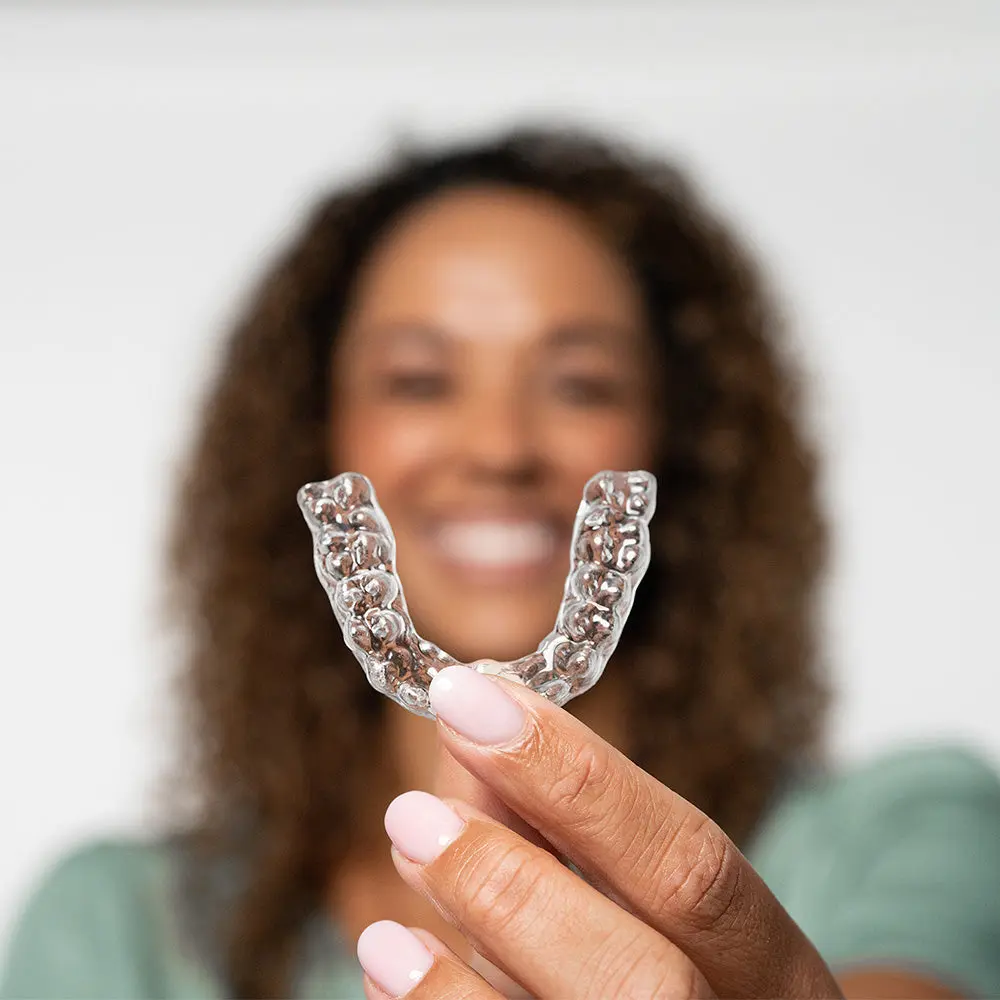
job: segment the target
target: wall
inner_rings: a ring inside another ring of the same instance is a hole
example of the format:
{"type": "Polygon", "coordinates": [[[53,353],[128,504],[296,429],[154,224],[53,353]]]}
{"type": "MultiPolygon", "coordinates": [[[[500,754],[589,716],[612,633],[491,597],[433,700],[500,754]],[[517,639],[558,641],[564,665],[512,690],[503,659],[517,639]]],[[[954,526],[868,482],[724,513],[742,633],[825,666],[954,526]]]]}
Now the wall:
{"type": "Polygon", "coordinates": [[[1000,759],[1000,631],[995,627],[1000,539],[996,433],[1000,423],[997,263],[1000,258],[1000,59],[1000,5],[989,3],[703,3],[591,4],[466,11],[456,4],[287,5],[6,7],[0,11],[0,455],[0,522],[3,526],[0,739],[0,782],[6,803],[0,857],[0,933],[43,863],[83,836],[149,826],[172,732],[164,705],[173,653],[156,620],[159,546],[173,472],[218,333],[236,302],[319,188],[379,156],[397,138],[462,136],[513,120],[569,117],[675,153],[694,169],[719,208],[743,225],[769,264],[815,377],[809,399],[829,456],[827,497],[840,530],[827,604],[828,656],[842,696],[831,736],[838,755],[850,761],[912,738],[959,737],[1000,759]]]}

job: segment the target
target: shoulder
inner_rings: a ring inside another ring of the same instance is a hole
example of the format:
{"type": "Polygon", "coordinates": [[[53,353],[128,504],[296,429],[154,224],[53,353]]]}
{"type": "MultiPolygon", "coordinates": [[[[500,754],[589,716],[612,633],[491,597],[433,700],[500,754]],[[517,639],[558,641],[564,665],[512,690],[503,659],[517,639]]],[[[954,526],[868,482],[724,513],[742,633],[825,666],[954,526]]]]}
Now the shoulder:
{"type": "Polygon", "coordinates": [[[898,824],[916,814],[964,816],[971,822],[991,827],[1000,821],[1000,774],[986,758],[963,746],[919,746],[898,750],[832,773],[816,774],[793,784],[762,825],[757,846],[764,851],[770,844],[818,836],[835,843],[878,840],[888,833],[899,833],[898,824]]]}
{"type": "Polygon", "coordinates": [[[924,966],[963,987],[989,996],[1000,992],[1000,778],[995,768],[977,753],[959,746],[928,746],[896,751],[840,772],[798,783],[765,821],[749,855],[762,876],[832,965],[893,961],[924,966]]]}
{"type": "Polygon", "coordinates": [[[22,922],[38,917],[53,918],[57,916],[110,916],[128,906],[137,907],[149,902],[166,886],[169,852],[165,843],[105,839],[84,844],[71,850],[51,864],[39,879],[22,915],[22,922]]]}
{"type": "Polygon", "coordinates": [[[903,804],[928,797],[983,796],[990,804],[1000,797],[1000,779],[996,770],[986,759],[968,748],[956,745],[924,746],[895,751],[848,770],[838,777],[828,779],[820,789],[832,806],[867,797],[885,806],[903,804]]]}
{"type": "Polygon", "coordinates": [[[87,842],[68,851],[51,864],[41,881],[42,886],[55,882],[67,886],[89,883],[96,880],[104,884],[127,884],[150,877],[163,870],[169,854],[166,842],[107,838],[87,842]]]}
{"type": "Polygon", "coordinates": [[[834,773],[816,774],[793,783],[765,818],[748,852],[762,874],[782,884],[801,876],[797,860],[808,850],[813,860],[819,850],[844,867],[855,859],[866,862],[888,850],[897,852],[901,844],[936,846],[952,855],[960,842],[1000,854],[1000,774],[986,758],[965,747],[947,745],[917,747],[894,751],[834,773]]]}
{"type": "MultiPolygon", "coordinates": [[[[821,825],[835,833],[849,827],[857,834],[865,834],[864,821],[887,820],[910,810],[949,803],[970,808],[991,819],[1000,805],[1000,774],[987,759],[969,748],[955,745],[913,747],[886,753],[863,763],[833,771],[812,773],[791,783],[761,824],[753,849],[769,855],[772,844],[802,835],[811,827],[821,825]]],[[[878,833],[869,825],[867,833],[878,833]]]]}
{"type": "Polygon", "coordinates": [[[167,924],[169,886],[170,850],[166,843],[107,839],[80,846],[61,857],[43,873],[23,907],[8,944],[1,990],[4,996],[103,995],[148,992],[167,924]]]}

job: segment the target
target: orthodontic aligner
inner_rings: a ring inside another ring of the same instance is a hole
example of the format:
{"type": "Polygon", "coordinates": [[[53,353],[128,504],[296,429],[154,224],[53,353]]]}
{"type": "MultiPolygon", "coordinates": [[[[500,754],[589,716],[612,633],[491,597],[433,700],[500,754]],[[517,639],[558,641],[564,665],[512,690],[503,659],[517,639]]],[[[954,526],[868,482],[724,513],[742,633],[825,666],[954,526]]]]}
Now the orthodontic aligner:
{"type": "MultiPolygon", "coordinates": [[[[432,718],[427,689],[436,671],[460,662],[418,634],[412,624],[395,566],[395,538],[368,478],[349,471],[326,481],[304,485],[296,497],[314,540],[314,567],[341,627],[345,643],[358,660],[373,687],[416,714],[432,718]]],[[[649,522],[656,508],[656,479],[651,473],[639,470],[626,472],[602,471],[587,481],[575,521],[568,574],[555,627],[532,653],[505,664],[465,664],[471,668],[517,680],[560,706],[593,686],[599,679],[622,634],[638,586],[650,559],[649,522]]]]}

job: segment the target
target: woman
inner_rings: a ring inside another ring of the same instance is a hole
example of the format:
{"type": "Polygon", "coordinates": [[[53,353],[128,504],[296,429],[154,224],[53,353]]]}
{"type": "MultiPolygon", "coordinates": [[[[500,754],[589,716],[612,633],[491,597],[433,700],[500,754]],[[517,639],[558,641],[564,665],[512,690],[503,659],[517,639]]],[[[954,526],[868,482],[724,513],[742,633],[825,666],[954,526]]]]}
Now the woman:
{"type": "Polygon", "coordinates": [[[186,689],[195,808],[181,835],[153,845],[98,844],[62,862],[31,899],[12,942],[6,990],[10,995],[253,996],[361,996],[362,982],[351,944],[358,937],[368,996],[495,996],[520,990],[539,996],[950,996],[1000,993],[1000,789],[989,768],[957,750],[900,754],[836,779],[818,769],[824,695],[813,652],[813,599],[824,547],[813,457],[801,433],[792,376],[748,258],[672,169],[582,136],[534,132],[408,160],[325,200],[262,286],[234,334],[210,395],[177,515],[173,557],[177,605],[191,640],[186,689]],[[311,542],[294,503],[298,486],[350,468],[370,476],[396,534],[399,570],[417,630],[461,660],[517,658],[549,631],[564,585],[568,541],[583,482],[599,468],[655,470],[660,484],[651,566],[615,658],[597,687],[564,710],[459,666],[445,672],[432,689],[438,725],[410,715],[373,691],[346,649],[311,567],[311,542]]]}

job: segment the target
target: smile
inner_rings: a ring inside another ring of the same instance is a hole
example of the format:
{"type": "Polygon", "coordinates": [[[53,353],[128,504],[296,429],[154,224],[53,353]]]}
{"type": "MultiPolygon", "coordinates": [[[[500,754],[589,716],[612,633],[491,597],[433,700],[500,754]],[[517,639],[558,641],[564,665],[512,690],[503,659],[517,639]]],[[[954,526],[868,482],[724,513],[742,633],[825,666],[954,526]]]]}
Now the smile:
{"type": "Polygon", "coordinates": [[[547,565],[552,561],[556,548],[556,532],[550,524],[537,521],[466,520],[440,523],[430,534],[429,539],[439,558],[460,570],[505,571],[529,570],[547,565]]]}

